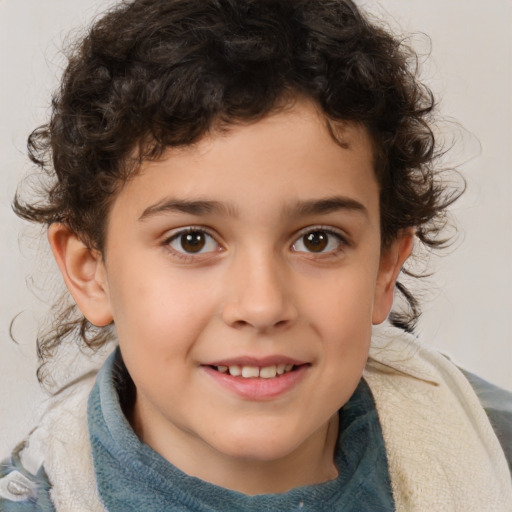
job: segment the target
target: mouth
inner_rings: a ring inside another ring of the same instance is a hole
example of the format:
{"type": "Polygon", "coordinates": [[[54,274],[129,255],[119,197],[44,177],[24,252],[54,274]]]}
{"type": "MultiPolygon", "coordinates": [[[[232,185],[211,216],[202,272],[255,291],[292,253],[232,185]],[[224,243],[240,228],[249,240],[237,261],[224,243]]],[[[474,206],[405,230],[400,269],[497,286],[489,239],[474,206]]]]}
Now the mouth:
{"type": "Polygon", "coordinates": [[[306,377],[312,364],[299,361],[294,361],[287,358],[279,358],[284,360],[254,360],[245,358],[242,360],[220,361],[202,366],[206,373],[215,382],[223,388],[245,400],[260,402],[277,399],[294,389],[306,377]]]}
{"type": "Polygon", "coordinates": [[[241,365],[209,365],[210,368],[222,374],[229,375],[233,377],[239,377],[247,379],[271,379],[278,378],[284,375],[297,370],[299,368],[306,365],[302,364],[300,365],[280,363],[282,364],[277,364],[265,366],[241,365]]]}
{"type": "Polygon", "coordinates": [[[294,358],[287,355],[271,354],[263,357],[255,357],[251,355],[240,356],[212,361],[205,362],[201,366],[205,373],[215,382],[223,388],[245,400],[260,402],[276,399],[285,395],[290,392],[306,378],[313,366],[312,362],[294,358]]]}

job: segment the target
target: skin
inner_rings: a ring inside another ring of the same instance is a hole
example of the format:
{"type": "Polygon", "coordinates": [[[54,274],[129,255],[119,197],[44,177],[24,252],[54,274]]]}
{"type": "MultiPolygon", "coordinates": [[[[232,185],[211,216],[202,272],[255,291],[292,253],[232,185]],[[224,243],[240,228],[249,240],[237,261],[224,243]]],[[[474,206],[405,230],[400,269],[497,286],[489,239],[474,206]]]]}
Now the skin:
{"type": "Polygon", "coordinates": [[[293,487],[326,481],[338,476],[333,457],[338,431],[338,410],[351,396],[361,377],[368,355],[372,324],[384,322],[392,304],[395,280],[411,249],[412,233],[401,233],[386,251],[381,250],[379,220],[379,193],[369,136],[361,126],[349,124],[339,128],[340,145],[333,140],[315,106],[299,100],[292,107],[252,124],[232,127],[227,133],[209,135],[193,146],[171,150],[158,162],[146,162],[139,173],[122,187],[110,211],[104,254],[89,249],[61,223],[50,227],[49,239],[65,281],[83,313],[95,326],[115,322],[123,358],[137,389],[131,424],[141,440],[185,472],[221,486],[251,494],[285,491],[293,487]],[[223,386],[207,367],[214,362],[250,357],[255,359],[285,357],[305,363],[298,381],[275,397],[247,398],[223,386]],[[191,252],[182,235],[187,227],[200,242],[200,252],[191,252]],[[306,236],[328,241],[326,246],[308,244],[306,236]]]}

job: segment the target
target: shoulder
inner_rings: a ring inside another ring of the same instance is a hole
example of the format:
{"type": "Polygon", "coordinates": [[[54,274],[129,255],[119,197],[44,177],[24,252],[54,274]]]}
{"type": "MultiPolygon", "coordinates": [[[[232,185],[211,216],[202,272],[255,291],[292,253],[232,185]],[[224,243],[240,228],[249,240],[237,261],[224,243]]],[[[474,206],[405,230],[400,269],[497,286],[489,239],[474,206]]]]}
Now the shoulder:
{"type": "Polygon", "coordinates": [[[70,475],[76,476],[70,469],[70,461],[87,458],[85,453],[89,445],[88,440],[86,411],[87,399],[94,380],[93,373],[84,376],[60,391],[47,402],[45,411],[42,415],[39,424],[22,443],[17,446],[9,458],[0,463],[0,511],[5,512],[54,512],[56,509],[52,501],[55,497],[55,489],[64,485],[70,475]]]}
{"type": "Polygon", "coordinates": [[[54,512],[54,508],[51,502],[50,495],[50,484],[46,474],[42,467],[34,474],[24,467],[20,459],[20,452],[26,447],[24,442],[15,449],[10,457],[0,463],[0,509],[4,512],[54,512]]]}
{"type": "Polygon", "coordinates": [[[498,387],[471,373],[461,369],[462,372],[472,386],[484,409],[505,453],[511,472],[512,474],[512,392],[498,387]]]}

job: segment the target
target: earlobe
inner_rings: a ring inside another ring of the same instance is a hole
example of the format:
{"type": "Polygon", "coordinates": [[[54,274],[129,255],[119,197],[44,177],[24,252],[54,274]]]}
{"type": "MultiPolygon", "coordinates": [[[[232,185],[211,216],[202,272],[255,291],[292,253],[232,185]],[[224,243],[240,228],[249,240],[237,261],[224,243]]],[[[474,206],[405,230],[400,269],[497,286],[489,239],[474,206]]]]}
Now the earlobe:
{"type": "Polygon", "coordinates": [[[385,250],[381,255],[375,291],[372,321],[374,325],[382,323],[387,317],[393,304],[394,292],[396,282],[403,265],[412,252],[414,234],[414,230],[410,229],[400,233],[390,247],[385,250]]]}
{"type": "Polygon", "coordinates": [[[104,262],[100,252],[89,248],[64,224],[54,223],[49,228],[48,237],[51,248],[66,285],[82,313],[93,325],[100,326],[108,325],[113,319],[111,310],[104,262]]]}

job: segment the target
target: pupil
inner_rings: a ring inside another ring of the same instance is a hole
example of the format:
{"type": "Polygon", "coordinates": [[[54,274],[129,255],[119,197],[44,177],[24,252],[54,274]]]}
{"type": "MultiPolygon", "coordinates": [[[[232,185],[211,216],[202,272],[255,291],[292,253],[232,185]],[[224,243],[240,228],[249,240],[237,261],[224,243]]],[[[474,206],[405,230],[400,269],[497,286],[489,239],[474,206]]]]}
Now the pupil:
{"type": "Polygon", "coordinates": [[[321,231],[315,231],[304,236],[304,243],[308,250],[315,252],[319,252],[323,251],[326,247],[328,243],[328,236],[325,232],[321,231]]]}
{"type": "Polygon", "coordinates": [[[204,233],[198,232],[191,232],[181,236],[181,245],[183,249],[187,252],[192,253],[196,253],[200,251],[204,248],[205,244],[205,238],[204,233]]]}

